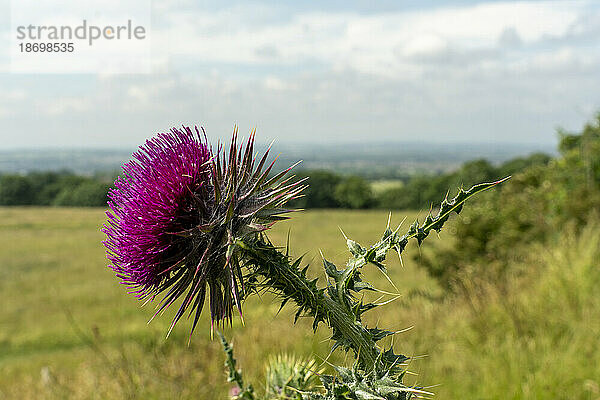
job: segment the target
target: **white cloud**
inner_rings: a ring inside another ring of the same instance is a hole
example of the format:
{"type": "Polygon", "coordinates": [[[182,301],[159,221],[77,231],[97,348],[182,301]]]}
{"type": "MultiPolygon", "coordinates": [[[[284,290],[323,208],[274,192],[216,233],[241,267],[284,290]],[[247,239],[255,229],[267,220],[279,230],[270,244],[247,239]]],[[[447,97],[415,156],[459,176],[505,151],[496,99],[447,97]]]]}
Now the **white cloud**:
{"type": "Polygon", "coordinates": [[[346,12],[303,12],[282,18],[277,8],[241,6],[213,11],[195,9],[191,3],[183,9],[171,2],[162,4],[156,15],[152,40],[155,53],[167,59],[160,73],[146,76],[126,75],[99,75],[74,87],[71,75],[40,77],[22,91],[9,75],[0,76],[0,83],[8,90],[0,90],[0,120],[5,126],[18,127],[25,134],[10,139],[9,146],[72,144],[108,147],[131,147],[158,131],[181,123],[205,125],[211,138],[225,138],[236,122],[242,131],[257,127],[263,139],[319,141],[324,140],[431,140],[547,142],[555,140],[554,127],[559,124],[576,130],[600,104],[600,43],[596,40],[600,31],[600,13],[590,9],[590,1],[555,2],[508,2],[404,12],[365,14],[346,12]]]}
{"type": "Polygon", "coordinates": [[[293,89],[297,89],[299,87],[293,83],[279,78],[274,76],[269,76],[264,79],[264,84],[266,89],[268,90],[281,91],[293,89]]]}
{"type": "MultiPolygon", "coordinates": [[[[566,2],[518,2],[490,3],[458,8],[444,8],[431,10],[363,15],[352,13],[311,13],[299,14],[283,24],[272,18],[265,22],[253,21],[257,13],[250,8],[239,8],[209,13],[204,12],[171,14],[168,18],[169,23],[155,32],[154,37],[158,47],[175,58],[185,56],[207,63],[223,63],[241,65],[292,65],[308,63],[318,63],[329,69],[349,69],[363,73],[370,73],[401,79],[406,72],[411,78],[415,70],[423,70],[420,57],[451,52],[466,52],[501,48],[509,39],[531,47],[550,37],[559,38],[571,32],[576,21],[584,16],[590,2],[570,1],[566,2]]],[[[526,58],[536,50],[532,50],[521,55],[526,58]]]]}
{"type": "Polygon", "coordinates": [[[90,106],[90,102],[86,99],[82,99],[77,97],[65,97],[52,101],[45,101],[41,103],[39,109],[44,113],[49,116],[55,116],[75,113],[75,114],[84,112],[89,110],[90,106]]]}
{"type": "Polygon", "coordinates": [[[15,88],[17,89],[0,90],[0,118],[5,118],[9,117],[12,113],[16,112],[22,108],[25,104],[28,97],[27,92],[21,89],[15,88]]]}

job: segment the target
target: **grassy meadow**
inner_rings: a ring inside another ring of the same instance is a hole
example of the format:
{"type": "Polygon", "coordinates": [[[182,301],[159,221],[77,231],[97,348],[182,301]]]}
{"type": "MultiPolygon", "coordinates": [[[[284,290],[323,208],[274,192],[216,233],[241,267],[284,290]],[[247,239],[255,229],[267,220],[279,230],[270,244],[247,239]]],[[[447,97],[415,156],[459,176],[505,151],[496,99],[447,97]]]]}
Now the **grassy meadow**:
{"type": "MultiPolygon", "coordinates": [[[[152,304],[143,307],[120,285],[106,264],[100,229],[105,217],[103,209],[43,208],[0,208],[0,390],[0,399],[112,399],[133,398],[156,399],[226,399],[228,390],[219,342],[211,339],[207,312],[188,346],[188,324],[180,323],[168,340],[164,339],[171,319],[168,313],[147,324],[153,309],[152,304]]],[[[421,251],[413,242],[403,257],[404,266],[392,252],[387,268],[402,297],[368,316],[368,324],[397,329],[413,328],[394,337],[395,350],[414,357],[407,381],[427,386],[441,399],[600,399],[600,297],[596,295],[600,282],[598,267],[600,240],[598,225],[591,225],[579,236],[567,234],[557,246],[533,249],[531,258],[508,288],[478,288],[460,297],[444,297],[441,289],[419,266],[419,252],[443,243],[432,234],[421,251]]],[[[313,336],[310,321],[302,318],[293,326],[293,307],[287,306],[278,314],[279,304],[268,294],[245,301],[245,327],[237,319],[224,333],[234,343],[237,361],[247,379],[261,392],[264,364],[271,353],[288,352],[321,360],[328,356],[328,330],[323,326],[313,336]]],[[[291,250],[311,262],[311,275],[323,279],[324,274],[319,259],[319,249],[331,260],[342,265],[347,257],[341,230],[364,246],[378,239],[387,223],[387,212],[375,211],[320,210],[297,213],[292,220],[275,226],[270,236],[274,243],[284,245],[289,231],[291,250]]],[[[371,269],[365,274],[378,288],[396,292],[381,273],[371,269]]],[[[396,224],[406,217],[405,229],[418,214],[414,212],[396,212],[391,220],[396,224]]],[[[451,223],[441,235],[453,240],[451,223]]],[[[344,352],[331,354],[333,360],[344,360],[344,352]]]]}

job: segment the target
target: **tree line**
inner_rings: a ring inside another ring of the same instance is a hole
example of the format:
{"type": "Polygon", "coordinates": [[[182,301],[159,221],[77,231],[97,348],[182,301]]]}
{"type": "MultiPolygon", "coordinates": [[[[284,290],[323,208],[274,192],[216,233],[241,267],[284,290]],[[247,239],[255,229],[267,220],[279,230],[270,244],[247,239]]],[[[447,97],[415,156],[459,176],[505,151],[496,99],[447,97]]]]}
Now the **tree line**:
{"type": "Polygon", "coordinates": [[[101,207],[106,205],[108,191],[111,185],[111,179],[99,176],[90,177],[77,175],[67,171],[58,172],[32,172],[26,175],[10,174],[4,174],[0,176],[0,205],[7,206],[27,205],[54,206],[101,207]]]}
{"type": "MultiPolygon", "coordinates": [[[[484,158],[464,163],[458,171],[439,175],[419,175],[399,181],[397,185],[378,191],[373,190],[371,182],[362,177],[355,175],[349,176],[325,170],[300,170],[297,174],[299,178],[308,177],[309,185],[302,198],[295,200],[293,206],[306,209],[317,208],[337,208],[360,209],[374,208],[391,209],[419,209],[440,201],[439,194],[453,188],[491,180],[510,175],[534,165],[545,165],[551,160],[550,156],[539,153],[524,157],[517,157],[496,167],[484,158]]],[[[66,171],[58,172],[33,172],[26,175],[12,174],[0,174],[0,205],[8,206],[21,205],[99,207],[106,205],[108,191],[111,187],[112,177],[104,175],[91,176],[82,176],[66,171]]]]}
{"type": "Polygon", "coordinates": [[[312,171],[301,171],[297,174],[301,177],[308,177],[309,186],[301,199],[296,200],[295,206],[303,208],[340,208],[361,209],[370,208],[393,209],[420,209],[440,202],[439,194],[461,186],[467,187],[477,183],[494,180],[511,175],[535,165],[547,165],[552,157],[541,153],[535,153],[528,156],[515,158],[496,166],[484,159],[480,159],[464,163],[458,171],[433,176],[429,175],[418,175],[407,179],[389,188],[379,191],[374,191],[370,182],[359,176],[345,176],[329,171],[320,170],[312,171]]]}

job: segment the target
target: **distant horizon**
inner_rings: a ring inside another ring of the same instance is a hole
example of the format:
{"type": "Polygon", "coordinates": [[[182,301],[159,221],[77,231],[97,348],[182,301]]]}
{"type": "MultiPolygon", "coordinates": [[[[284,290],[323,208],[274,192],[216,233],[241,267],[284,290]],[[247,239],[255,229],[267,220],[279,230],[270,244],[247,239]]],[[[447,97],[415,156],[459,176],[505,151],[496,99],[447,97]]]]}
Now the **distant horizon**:
{"type": "MultiPolygon", "coordinates": [[[[276,143],[271,152],[270,159],[279,154],[279,165],[291,165],[298,161],[302,162],[296,169],[325,169],[345,173],[368,175],[409,175],[425,171],[433,173],[448,171],[458,168],[464,162],[484,158],[494,165],[518,157],[525,157],[535,153],[543,153],[553,156],[557,154],[555,147],[545,146],[541,144],[524,145],[520,144],[449,143],[427,143],[411,141],[405,142],[385,143],[381,142],[361,143],[323,144],[316,146],[306,143],[293,145],[282,143],[276,143]]],[[[85,175],[118,170],[138,148],[95,148],[49,148],[0,150],[0,173],[26,173],[36,171],[57,171],[66,170],[85,175]]],[[[256,147],[257,154],[267,149],[268,143],[258,143],[256,147]]]]}
{"type": "MultiPolygon", "coordinates": [[[[546,142],[542,143],[533,141],[467,141],[403,140],[384,140],[350,139],[343,141],[338,140],[304,141],[286,141],[278,139],[273,140],[274,146],[282,146],[287,148],[296,146],[303,147],[307,147],[316,145],[323,146],[339,146],[343,147],[347,145],[356,146],[367,144],[374,146],[396,146],[400,145],[421,146],[472,146],[476,147],[491,146],[513,147],[534,148],[538,147],[542,149],[555,149],[559,141],[558,136],[554,143],[546,142]]],[[[0,153],[7,152],[30,151],[99,151],[134,151],[146,141],[143,141],[137,144],[128,146],[113,147],[107,146],[77,146],[73,145],[63,146],[52,146],[48,145],[42,146],[0,147],[0,153]]],[[[258,139],[257,137],[256,146],[267,146],[272,142],[258,139]]],[[[241,139],[248,136],[240,135],[241,139]]]]}

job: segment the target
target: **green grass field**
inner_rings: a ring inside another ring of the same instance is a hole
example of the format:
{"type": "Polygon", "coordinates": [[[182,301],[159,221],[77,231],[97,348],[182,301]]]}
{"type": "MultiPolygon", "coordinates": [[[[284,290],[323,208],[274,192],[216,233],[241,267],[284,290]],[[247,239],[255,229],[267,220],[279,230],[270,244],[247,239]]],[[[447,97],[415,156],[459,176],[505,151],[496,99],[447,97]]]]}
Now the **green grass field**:
{"type": "MultiPolygon", "coordinates": [[[[55,208],[0,208],[0,294],[0,399],[80,398],[225,399],[228,391],[223,365],[224,358],[218,341],[210,339],[209,321],[205,314],[188,347],[188,325],[182,322],[167,341],[165,336],[171,317],[166,314],[147,324],[153,309],[152,304],[143,307],[122,287],[106,264],[100,228],[104,220],[103,210],[55,208]]],[[[462,299],[442,299],[440,289],[418,266],[418,249],[413,242],[404,258],[404,267],[392,253],[387,268],[403,296],[369,317],[368,322],[399,330],[413,326],[410,331],[394,336],[395,349],[415,358],[408,381],[430,386],[440,399],[600,399],[600,299],[594,294],[600,282],[597,265],[599,238],[598,229],[589,229],[584,238],[572,238],[561,247],[551,250],[539,249],[532,258],[530,269],[547,272],[527,281],[508,295],[491,290],[462,299]]],[[[263,380],[263,366],[270,353],[289,352],[322,360],[328,353],[328,331],[323,327],[313,336],[309,319],[292,325],[293,310],[289,305],[277,315],[278,303],[268,294],[245,301],[246,327],[237,322],[224,332],[234,343],[238,364],[260,392],[263,380]]],[[[276,226],[270,236],[274,243],[284,245],[289,230],[294,255],[306,254],[313,277],[324,277],[317,250],[341,265],[347,257],[340,226],[348,236],[366,245],[378,239],[387,222],[387,212],[322,210],[298,213],[292,220],[276,226]]],[[[367,275],[380,289],[395,290],[378,271],[368,271],[367,275]]],[[[399,223],[406,214],[411,222],[416,213],[395,213],[392,222],[399,223]]],[[[433,234],[424,247],[439,245],[440,241],[433,234]]],[[[344,360],[344,353],[334,353],[333,360],[344,360]]]]}

